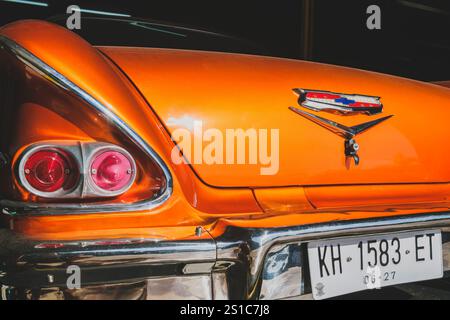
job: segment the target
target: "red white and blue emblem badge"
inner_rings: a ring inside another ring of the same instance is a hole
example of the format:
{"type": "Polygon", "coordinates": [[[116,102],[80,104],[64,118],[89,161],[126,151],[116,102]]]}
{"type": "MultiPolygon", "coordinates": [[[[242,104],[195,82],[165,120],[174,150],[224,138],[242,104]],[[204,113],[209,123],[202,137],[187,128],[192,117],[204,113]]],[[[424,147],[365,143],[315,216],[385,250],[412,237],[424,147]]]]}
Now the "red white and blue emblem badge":
{"type": "MultiPolygon", "coordinates": [[[[311,90],[297,88],[292,90],[299,96],[298,103],[303,107],[315,111],[325,111],[331,113],[342,115],[348,115],[361,114],[372,115],[382,113],[383,107],[380,101],[380,97],[354,94],[347,94],[331,92],[327,91],[311,90]]],[[[299,115],[321,126],[335,134],[345,139],[344,147],[344,151],[346,158],[346,165],[348,169],[350,165],[349,159],[353,158],[356,165],[358,165],[360,160],[358,154],[359,146],[355,140],[356,136],[379,124],[392,117],[392,115],[390,115],[352,126],[348,126],[295,107],[290,106],[289,109],[299,115]]]]}
{"type": "Polygon", "coordinates": [[[323,111],[345,115],[360,114],[374,115],[382,112],[383,106],[380,101],[380,97],[363,95],[335,93],[333,92],[302,89],[294,89],[294,92],[299,95],[299,104],[304,107],[316,111],[323,111]]]}

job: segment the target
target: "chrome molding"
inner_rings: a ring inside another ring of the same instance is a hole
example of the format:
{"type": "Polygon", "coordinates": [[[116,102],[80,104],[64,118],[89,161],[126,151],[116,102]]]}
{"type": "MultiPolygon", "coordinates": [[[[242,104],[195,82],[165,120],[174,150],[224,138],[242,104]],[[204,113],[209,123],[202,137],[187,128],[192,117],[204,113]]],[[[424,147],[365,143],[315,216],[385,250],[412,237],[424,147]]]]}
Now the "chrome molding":
{"type": "Polygon", "coordinates": [[[392,117],[393,115],[386,116],[378,119],[363,123],[350,127],[344,125],[328,119],[310,113],[299,109],[294,107],[289,107],[290,110],[323,127],[327,129],[337,135],[345,139],[352,139],[357,135],[386,120],[392,117]]]}
{"type": "MultiPolygon", "coordinates": [[[[236,264],[245,265],[248,273],[246,277],[247,290],[245,299],[254,299],[259,298],[259,288],[264,270],[265,261],[275,245],[286,244],[299,244],[318,239],[341,237],[347,237],[380,233],[397,232],[427,228],[440,228],[450,232],[450,211],[441,212],[366,219],[334,221],[325,223],[275,228],[252,228],[228,227],[224,233],[215,239],[217,244],[217,261],[231,261],[230,269],[236,264]]],[[[282,293],[278,292],[276,297],[281,298],[282,293]]]]}
{"type": "MultiPolygon", "coordinates": [[[[393,115],[386,116],[381,118],[349,127],[331,120],[310,113],[291,106],[288,109],[315,123],[324,128],[341,137],[345,139],[344,146],[344,153],[347,160],[353,158],[356,166],[360,161],[358,154],[359,146],[354,139],[357,135],[368,130],[369,129],[392,117],[393,115]]],[[[349,164],[346,160],[346,166],[349,167],[349,164]]]]}
{"type": "MultiPolygon", "coordinates": [[[[203,238],[184,240],[152,239],[144,240],[120,239],[84,242],[49,242],[20,240],[19,235],[0,229],[0,285],[26,292],[32,283],[43,295],[50,288],[64,292],[70,298],[75,293],[80,300],[86,294],[96,294],[95,298],[107,299],[116,294],[121,298],[128,296],[130,286],[134,288],[133,283],[139,282],[149,291],[154,283],[166,283],[157,290],[147,292],[144,298],[164,297],[164,299],[191,298],[214,299],[282,299],[307,297],[309,292],[307,262],[304,249],[307,242],[317,239],[379,234],[432,228],[442,230],[444,271],[450,271],[450,211],[356,220],[338,221],[306,225],[272,228],[248,228],[228,226],[220,236],[214,238],[210,235],[203,238]],[[88,291],[65,292],[66,266],[77,264],[83,272],[82,288],[88,291]],[[15,244],[14,249],[7,246],[12,240],[15,244]],[[189,283],[189,289],[182,284],[189,283]],[[48,280],[50,274],[53,281],[48,280]],[[194,293],[190,288],[196,288],[194,293]]],[[[14,289],[7,292],[14,298],[14,289]]],[[[191,236],[195,235],[194,227],[191,236]]]]}
{"type": "Polygon", "coordinates": [[[270,249],[264,262],[261,276],[261,286],[258,299],[263,300],[267,300],[284,299],[288,297],[293,297],[302,295],[305,291],[303,278],[305,273],[304,266],[307,262],[303,260],[301,243],[292,243],[290,244],[285,244],[275,245],[270,249]]]}
{"type": "Polygon", "coordinates": [[[101,103],[71,81],[24,48],[12,40],[4,36],[0,35],[0,49],[6,49],[14,55],[26,65],[45,77],[61,88],[74,94],[84,101],[97,112],[99,112],[111,121],[121,132],[135,143],[139,148],[156,162],[164,173],[166,180],[166,189],[158,198],[144,200],[131,204],[122,205],[118,204],[62,204],[58,205],[52,204],[42,204],[2,200],[0,204],[3,208],[3,213],[12,215],[19,214],[35,214],[39,215],[74,214],[100,212],[109,212],[142,211],[152,209],[164,203],[172,194],[173,184],[172,176],[169,169],[160,157],[143,138],[142,138],[117,115],[107,106],[101,103]]]}
{"type": "Polygon", "coordinates": [[[13,287],[5,286],[0,287],[1,291],[0,300],[13,300],[17,299],[26,300],[209,300],[213,299],[211,289],[211,278],[206,274],[204,275],[199,275],[167,277],[143,279],[116,283],[95,284],[75,289],[71,289],[56,286],[37,289],[33,289],[19,290],[13,287]]]}

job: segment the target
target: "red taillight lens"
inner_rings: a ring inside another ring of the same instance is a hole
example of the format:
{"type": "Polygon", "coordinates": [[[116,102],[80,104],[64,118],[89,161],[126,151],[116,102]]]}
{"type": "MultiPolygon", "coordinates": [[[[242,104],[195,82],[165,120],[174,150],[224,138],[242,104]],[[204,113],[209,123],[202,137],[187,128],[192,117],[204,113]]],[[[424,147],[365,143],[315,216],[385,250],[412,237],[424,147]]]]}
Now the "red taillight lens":
{"type": "Polygon", "coordinates": [[[92,179],[96,186],[106,191],[123,191],[130,186],[134,177],[134,166],[130,158],[121,152],[113,150],[115,151],[105,151],[95,156],[90,169],[92,179]]]}
{"type": "MultiPolygon", "coordinates": [[[[63,198],[67,199],[106,198],[116,197],[125,193],[130,189],[136,178],[137,171],[136,163],[132,155],[123,148],[116,145],[92,142],[79,142],[75,141],[62,143],[49,141],[41,144],[28,147],[19,159],[18,168],[20,183],[30,194],[45,198],[58,199],[63,198]]],[[[148,167],[150,173],[152,168],[148,167]]]]}
{"type": "Polygon", "coordinates": [[[74,186],[74,183],[76,179],[77,171],[70,156],[60,150],[43,150],[37,151],[29,156],[25,163],[23,168],[24,172],[23,173],[27,181],[31,187],[41,192],[55,192],[61,189],[68,189],[74,186]]]}

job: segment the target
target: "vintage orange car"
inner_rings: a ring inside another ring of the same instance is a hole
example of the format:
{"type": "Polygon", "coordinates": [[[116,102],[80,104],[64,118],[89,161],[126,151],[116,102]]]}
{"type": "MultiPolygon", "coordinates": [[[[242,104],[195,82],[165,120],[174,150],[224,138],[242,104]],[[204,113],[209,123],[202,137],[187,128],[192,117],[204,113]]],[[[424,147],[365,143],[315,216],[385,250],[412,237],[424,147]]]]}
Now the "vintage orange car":
{"type": "Polygon", "coordinates": [[[440,278],[450,269],[450,125],[450,91],[448,82],[440,85],[332,65],[261,56],[205,51],[92,45],[64,27],[44,21],[24,20],[0,28],[0,169],[2,221],[0,231],[0,282],[2,299],[323,299],[372,288],[440,278]]]}

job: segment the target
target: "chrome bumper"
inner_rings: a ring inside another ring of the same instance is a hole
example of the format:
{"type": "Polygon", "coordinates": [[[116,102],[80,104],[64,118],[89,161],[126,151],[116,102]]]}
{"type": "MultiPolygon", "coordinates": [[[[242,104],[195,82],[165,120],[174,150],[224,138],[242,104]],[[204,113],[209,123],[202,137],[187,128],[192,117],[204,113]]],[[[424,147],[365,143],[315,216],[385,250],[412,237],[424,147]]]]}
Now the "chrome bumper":
{"type": "Polygon", "coordinates": [[[6,299],[279,299],[308,297],[310,291],[306,244],[309,240],[430,228],[442,230],[444,271],[450,271],[450,212],[428,213],[384,218],[344,221],[269,229],[228,227],[222,235],[214,239],[175,241],[145,241],[123,240],[108,242],[103,241],[59,243],[53,248],[43,247],[41,243],[24,239],[5,230],[0,231],[1,264],[0,268],[1,298],[6,299]],[[67,267],[77,265],[81,271],[81,289],[67,289],[67,267]],[[284,258],[289,255],[289,264],[284,258]],[[281,267],[277,261],[284,261],[281,267]]]}

